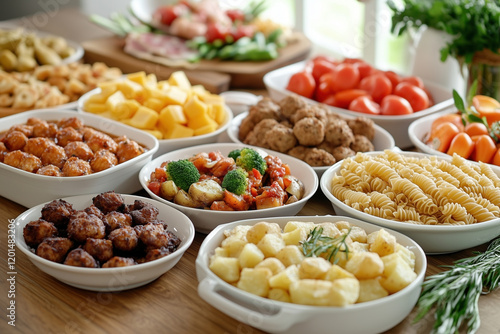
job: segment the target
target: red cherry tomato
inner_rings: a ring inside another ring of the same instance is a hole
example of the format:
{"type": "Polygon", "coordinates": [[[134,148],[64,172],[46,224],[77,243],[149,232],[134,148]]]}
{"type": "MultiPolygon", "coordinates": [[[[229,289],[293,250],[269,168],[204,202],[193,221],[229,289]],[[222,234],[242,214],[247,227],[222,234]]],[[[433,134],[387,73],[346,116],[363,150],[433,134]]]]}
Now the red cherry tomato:
{"type": "Polygon", "coordinates": [[[398,74],[393,71],[384,71],[384,75],[390,80],[393,88],[397,86],[400,82],[401,78],[398,74]]]}
{"type": "Polygon", "coordinates": [[[317,101],[323,103],[326,98],[333,95],[330,89],[328,82],[322,81],[320,80],[316,85],[316,86],[313,98],[317,101]]]}
{"type": "Polygon", "coordinates": [[[414,112],[420,111],[428,108],[430,104],[429,99],[425,91],[422,89],[407,82],[401,82],[393,89],[393,94],[400,96],[406,99],[411,105],[414,112]]]}
{"type": "Polygon", "coordinates": [[[336,65],[324,59],[318,59],[312,62],[312,68],[311,72],[314,78],[317,83],[320,81],[321,76],[325,75],[324,74],[333,72],[336,66],[336,65]]]}
{"type": "Polygon", "coordinates": [[[406,82],[418,87],[422,89],[425,87],[422,79],[416,76],[407,76],[409,77],[405,77],[401,78],[400,82],[406,82]]]}
{"type": "Polygon", "coordinates": [[[360,80],[372,74],[373,70],[372,66],[369,64],[363,61],[361,61],[354,64],[357,68],[359,72],[360,76],[360,80]]]}
{"type": "Polygon", "coordinates": [[[245,21],[245,13],[240,9],[229,9],[225,11],[226,15],[230,18],[232,22],[238,21],[242,21],[241,22],[245,21]]]}
{"type": "Polygon", "coordinates": [[[165,25],[169,25],[178,17],[188,13],[189,9],[186,5],[182,4],[178,4],[174,5],[167,5],[159,7],[156,12],[159,16],[160,18],[160,22],[165,25]]]}
{"type": "Polygon", "coordinates": [[[315,91],[316,85],[312,74],[306,71],[301,71],[303,72],[298,72],[292,75],[287,85],[286,89],[291,91],[299,95],[303,96],[307,98],[312,98],[315,91]]]}
{"type": "Polygon", "coordinates": [[[348,108],[349,110],[363,113],[375,115],[379,115],[380,113],[380,105],[373,101],[370,96],[364,95],[365,96],[360,96],[353,100],[350,104],[348,108]]]}
{"type": "Polygon", "coordinates": [[[337,65],[332,73],[332,78],[331,76],[332,81],[330,83],[331,87],[334,92],[342,91],[343,90],[356,88],[359,83],[360,79],[359,71],[355,65],[347,63],[342,63],[337,65]]]}
{"type": "Polygon", "coordinates": [[[333,99],[327,104],[340,108],[342,108],[347,109],[352,101],[357,98],[361,96],[366,96],[368,95],[366,91],[358,89],[347,89],[349,90],[344,90],[336,93],[333,95],[333,99]]]}
{"type": "Polygon", "coordinates": [[[228,36],[230,32],[230,27],[229,27],[217,22],[211,22],[207,24],[207,29],[205,35],[206,41],[210,43],[214,42],[216,40],[225,40],[226,36],[228,36]]]}
{"type": "Polygon", "coordinates": [[[385,96],[391,94],[392,90],[392,85],[390,80],[382,73],[374,74],[369,76],[362,79],[359,85],[359,88],[368,92],[372,97],[375,102],[380,103],[385,96]]]}
{"type": "Polygon", "coordinates": [[[413,112],[412,108],[409,102],[405,99],[399,96],[395,95],[386,95],[382,100],[380,107],[380,113],[383,115],[403,115],[412,114],[413,112]]]}

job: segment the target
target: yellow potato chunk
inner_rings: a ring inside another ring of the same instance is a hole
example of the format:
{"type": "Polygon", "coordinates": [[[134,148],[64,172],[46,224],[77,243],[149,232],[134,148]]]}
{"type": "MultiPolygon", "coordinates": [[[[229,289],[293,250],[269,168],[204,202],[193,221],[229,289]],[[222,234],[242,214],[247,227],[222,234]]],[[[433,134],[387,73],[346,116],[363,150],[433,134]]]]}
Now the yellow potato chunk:
{"type": "Polygon", "coordinates": [[[328,270],[325,274],[324,279],[330,281],[332,281],[341,278],[355,278],[355,276],[351,273],[344,269],[338,265],[334,264],[328,270]]]}
{"type": "Polygon", "coordinates": [[[147,80],[145,71],[138,71],[140,72],[131,73],[126,75],[126,79],[127,79],[136,83],[140,84],[141,86],[145,86],[147,80]]]}
{"type": "Polygon", "coordinates": [[[308,233],[309,232],[302,228],[298,228],[296,229],[282,234],[283,240],[284,240],[286,245],[299,245],[299,243],[307,238],[308,233]]]}
{"type": "Polygon", "coordinates": [[[162,134],[164,134],[163,138],[166,139],[171,139],[180,138],[191,137],[193,136],[194,130],[186,126],[179,124],[174,124],[172,128],[168,129],[167,131],[162,134]]]}
{"type": "Polygon", "coordinates": [[[389,294],[387,290],[382,286],[380,282],[380,278],[373,279],[361,280],[359,282],[360,286],[360,290],[359,295],[357,302],[365,302],[382,298],[389,294]]]}
{"type": "Polygon", "coordinates": [[[265,267],[270,269],[271,270],[273,275],[275,275],[282,271],[286,269],[285,265],[279,260],[278,259],[273,257],[270,257],[265,259],[256,265],[255,268],[265,267]]]}
{"type": "Polygon", "coordinates": [[[161,131],[157,130],[144,129],[144,131],[145,131],[152,135],[157,139],[159,140],[163,139],[163,133],[161,131]]]}
{"type": "Polygon", "coordinates": [[[199,127],[194,129],[193,135],[196,136],[207,134],[214,132],[217,128],[218,127],[215,121],[211,121],[211,123],[207,125],[199,127]]]}
{"type": "Polygon", "coordinates": [[[251,243],[247,243],[242,249],[239,255],[240,266],[243,268],[252,268],[254,267],[264,259],[264,255],[262,252],[255,244],[251,243]]]}
{"type": "Polygon", "coordinates": [[[330,296],[332,288],[333,283],[329,281],[310,279],[302,279],[292,283],[289,288],[290,298],[293,304],[294,303],[306,305],[321,306],[327,306],[331,305],[330,296]]]}
{"type": "Polygon", "coordinates": [[[270,287],[275,288],[279,288],[283,289],[288,290],[290,285],[294,282],[299,280],[299,270],[297,265],[292,265],[283,270],[269,278],[269,283],[270,287]]]}
{"type": "Polygon", "coordinates": [[[185,91],[176,86],[170,86],[165,96],[165,101],[167,104],[171,104],[184,105],[188,97],[188,93],[185,91]]]}
{"type": "Polygon", "coordinates": [[[269,290],[269,292],[267,298],[278,301],[285,302],[289,302],[291,301],[290,296],[287,290],[283,289],[275,288],[273,288],[269,290]]]}
{"type": "Polygon", "coordinates": [[[326,274],[332,265],[330,262],[323,258],[319,257],[307,257],[299,264],[299,279],[324,279],[326,274]]]}
{"type": "Polygon", "coordinates": [[[390,254],[394,252],[396,244],[396,238],[391,234],[384,229],[380,229],[379,231],[371,233],[368,239],[368,243],[370,244],[370,251],[379,254],[381,257],[390,254]]]}
{"type": "Polygon", "coordinates": [[[126,123],[134,127],[142,129],[154,129],[159,117],[158,113],[151,109],[144,106],[140,106],[135,113],[132,118],[128,119],[126,123]]]}
{"type": "Polygon", "coordinates": [[[315,228],[315,224],[311,222],[290,221],[285,224],[285,225],[283,229],[284,234],[285,233],[290,232],[296,229],[303,229],[308,233],[315,228]]]}
{"type": "Polygon", "coordinates": [[[132,118],[140,106],[140,104],[135,100],[130,99],[123,101],[116,104],[115,108],[111,111],[114,118],[118,120],[120,120],[132,118]]]}
{"type": "Polygon", "coordinates": [[[154,110],[157,112],[160,112],[166,105],[166,103],[160,99],[159,98],[151,97],[144,101],[144,106],[154,110]]]}
{"type": "Polygon", "coordinates": [[[118,84],[118,88],[123,94],[127,99],[133,99],[139,96],[143,96],[144,94],[144,87],[140,84],[136,82],[128,80],[123,80],[125,81],[120,81],[118,84]]]}
{"type": "Polygon", "coordinates": [[[407,262],[397,253],[393,253],[382,258],[384,266],[383,276],[381,280],[381,285],[390,293],[394,293],[401,290],[407,286],[416,279],[417,275],[407,262]]]}
{"type": "Polygon", "coordinates": [[[246,239],[250,242],[256,244],[267,234],[281,234],[281,230],[280,226],[276,223],[271,223],[263,221],[264,222],[259,222],[255,224],[250,228],[248,230],[246,234],[246,239]]]}
{"type": "Polygon", "coordinates": [[[278,259],[287,267],[294,264],[298,265],[299,264],[303,261],[305,257],[302,252],[300,248],[294,245],[287,245],[284,247],[276,254],[276,258],[278,259]]]}
{"type": "Polygon", "coordinates": [[[266,268],[243,268],[240,274],[240,278],[237,284],[237,287],[243,290],[256,295],[264,297],[268,295],[270,289],[268,280],[272,275],[271,269],[266,268]]]}
{"type": "Polygon", "coordinates": [[[238,281],[240,277],[240,271],[239,262],[237,258],[217,256],[213,256],[210,261],[209,268],[219,277],[225,281],[229,283],[233,283],[238,281]]]}
{"type": "Polygon", "coordinates": [[[380,257],[376,253],[366,252],[360,252],[352,255],[352,257],[346,262],[345,269],[355,275],[359,279],[367,279],[374,278],[381,275],[384,270],[384,264],[380,257]]]}
{"type": "Polygon", "coordinates": [[[96,114],[100,114],[105,112],[108,111],[108,108],[106,104],[98,103],[86,103],[85,106],[85,110],[88,112],[96,114]]]}
{"type": "Polygon", "coordinates": [[[330,293],[330,306],[341,306],[352,305],[358,300],[360,288],[359,281],[355,278],[340,278],[333,281],[330,293]]]}
{"type": "Polygon", "coordinates": [[[191,89],[191,84],[184,71],[176,71],[171,74],[168,80],[169,84],[176,86],[182,89],[187,91],[191,89]]]}
{"type": "Polygon", "coordinates": [[[260,250],[264,253],[265,257],[275,257],[278,252],[283,248],[286,246],[284,241],[281,236],[281,234],[267,234],[262,237],[262,238],[258,243],[257,245],[260,250]]]}
{"type": "Polygon", "coordinates": [[[222,241],[221,246],[222,247],[227,250],[229,256],[237,258],[240,254],[243,248],[247,243],[246,239],[237,235],[231,235],[222,241]]]}

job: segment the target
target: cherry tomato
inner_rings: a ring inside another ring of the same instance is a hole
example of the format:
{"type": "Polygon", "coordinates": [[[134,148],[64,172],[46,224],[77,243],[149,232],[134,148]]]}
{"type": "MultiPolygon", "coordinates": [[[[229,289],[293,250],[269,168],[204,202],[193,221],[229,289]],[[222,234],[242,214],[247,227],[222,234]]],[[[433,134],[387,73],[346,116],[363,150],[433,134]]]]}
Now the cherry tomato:
{"type": "Polygon", "coordinates": [[[287,85],[286,89],[304,97],[308,98],[312,98],[316,87],[316,84],[312,75],[312,74],[306,71],[302,71],[296,73],[291,76],[287,85]]]}
{"type": "Polygon", "coordinates": [[[324,55],[318,55],[312,58],[312,62],[314,62],[318,60],[324,60],[329,62],[333,64],[334,65],[336,65],[340,63],[338,60],[332,57],[324,55]]]}
{"type": "Polygon", "coordinates": [[[159,195],[160,193],[161,184],[159,182],[155,181],[148,183],[148,189],[150,189],[154,194],[159,195]]]}
{"type": "Polygon", "coordinates": [[[343,90],[356,88],[359,83],[360,79],[359,71],[355,65],[347,63],[342,63],[337,65],[332,73],[331,81],[330,83],[331,87],[334,92],[342,91],[343,90]]]}
{"type": "Polygon", "coordinates": [[[160,22],[165,25],[169,25],[178,17],[188,13],[189,9],[186,5],[182,4],[177,4],[175,5],[168,5],[162,6],[158,8],[156,13],[159,14],[160,18],[160,22]]]}
{"type": "Polygon", "coordinates": [[[381,73],[373,74],[366,77],[362,79],[359,85],[359,88],[368,92],[372,97],[375,102],[380,103],[385,96],[391,94],[392,90],[392,85],[390,80],[386,76],[381,73]]]}
{"type": "Polygon", "coordinates": [[[311,72],[314,78],[317,83],[319,82],[321,77],[326,73],[330,73],[334,71],[336,65],[326,60],[322,59],[318,59],[312,62],[312,68],[311,72]]]}
{"type": "Polygon", "coordinates": [[[243,37],[251,37],[253,36],[255,32],[255,28],[253,25],[238,24],[234,25],[233,25],[230,31],[230,35],[232,36],[234,41],[236,41],[243,37]]]}
{"type": "Polygon", "coordinates": [[[362,96],[366,96],[368,95],[366,91],[358,89],[347,89],[349,90],[345,90],[335,93],[333,96],[333,98],[330,105],[341,108],[347,109],[352,101],[358,97],[362,96]]]}
{"type": "Polygon", "coordinates": [[[426,92],[422,89],[407,82],[401,82],[393,89],[393,94],[400,96],[406,99],[411,105],[414,112],[420,111],[429,108],[429,100],[426,92]]]}
{"type": "Polygon", "coordinates": [[[372,71],[373,69],[371,65],[363,61],[360,61],[354,64],[357,68],[359,72],[360,76],[360,79],[362,79],[372,74],[372,71]]]}
{"type": "Polygon", "coordinates": [[[380,113],[380,105],[373,101],[370,96],[365,95],[363,96],[358,97],[351,102],[348,108],[349,110],[363,113],[375,115],[379,115],[380,113]]]}
{"type": "Polygon", "coordinates": [[[205,35],[206,41],[210,43],[214,42],[216,40],[225,40],[226,36],[230,35],[230,29],[229,27],[217,22],[211,22],[207,23],[207,29],[205,35]]]}
{"type": "MultiPolygon", "coordinates": [[[[448,155],[452,155],[455,153],[464,158],[468,159],[474,150],[475,146],[474,142],[469,135],[464,132],[461,132],[455,135],[451,141],[449,148],[446,152],[448,155]]],[[[449,123],[444,123],[442,126],[446,124],[451,124],[449,123]]]]}
{"type": "Polygon", "coordinates": [[[500,166],[500,149],[497,148],[497,149],[494,155],[491,163],[497,166],[500,166]]]}
{"type": "Polygon", "coordinates": [[[383,71],[384,75],[390,80],[393,88],[397,86],[400,82],[401,78],[398,74],[393,71],[383,71]]]}
{"type": "Polygon", "coordinates": [[[493,98],[488,96],[482,95],[477,95],[472,98],[472,104],[479,113],[481,117],[486,117],[487,121],[490,125],[495,122],[500,121],[500,102],[493,98]]]}
{"type": "Polygon", "coordinates": [[[435,129],[432,135],[429,139],[428,144],[433,148],[441,152],[447,152],[450,146],[450,144],[454,137],[463,132],[460,131],[454,124],[449,122],[445,122],[438,125],[435,129]]]}
{"type": "Polygon", "coordinates": [[[475,144],[475,148],[472,154],[472,159],[479,162],[480,161],[485,163],[489,163],[492,159],[497,150],[496,145],[493,139],[487,134],[480,134],[482,135],[475,136],[474,140],[475,144]]]}
{"type": "Polygon", "coordinates": [[[409,102],[405,99],[399,96],[393,95],[386,95],[382,100],[380,107],[380,113],[383,115],[405,115],[413,113],[412,108],[409,102]]]}
{"type": "Polygon", "coordinates": [[[468,124],[467,124],[464,129],[465,132],[470,136],[485,135],[489,135],[488,128],[483,123],[473,122],[468,124]]]}
{"type": "Polygon", "coordinates": [[[320,81],[321,82],[317,83],[313,97],[316,101],[323,103],[323,101],[330,96],[334,96],[330,89],[328,82],[320,81]]]}
{"type": "Polygon", "coordinates": [[[242,21],[241,22],[245,21],[245,13],[240,9],[229,9],[225,11],[225,14],[230,18],[232,22],[238,21],[242,21]]]}
{"type": "Polygon", "coordinates": [[[400,82],[406,82],[418,87],[422,89],[424,89],[424,84],[422,79],[416,76],[407,76],[409,77],[405,77],[401,78],[400,82]]]}
{"type": "Polygon", "coordinates": [[[446,122],[450,122],[453,123],[462,133],[464,130],[464,125],[462,121],[461,115],[454,113],[452,114],[447,114],[440,116],[434,120],[431,126],[430,135],[431,139],[433,136],[433,134],[436,128],[441,124],[446,122]]]}

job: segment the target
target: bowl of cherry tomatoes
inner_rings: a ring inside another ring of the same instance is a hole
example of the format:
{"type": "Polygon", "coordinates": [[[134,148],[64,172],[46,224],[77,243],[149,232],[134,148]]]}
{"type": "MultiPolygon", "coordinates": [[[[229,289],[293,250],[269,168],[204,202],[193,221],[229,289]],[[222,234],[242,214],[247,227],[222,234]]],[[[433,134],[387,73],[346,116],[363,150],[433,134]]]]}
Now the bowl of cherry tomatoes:
{"type": "Polygon", "coordinates": [[[405,148],[412,146],[407,130],[409,125],[415,120],[440,111],[447,108],[453,104],[452,93],[443,87],[415,76],[403,76],[391,71],[383,71],[375,68],[363,60],[346,58],[342,61],[323,56],[318,56],[310,60],[297,63],[267,73],[264,77],[264,82],[271,98],[279,100],[290,94],[298,94],[306,98],[310,104],[322,103],[327,105],[338,113],[355,117],[360,115],[370,118],[377,124],[391,133],[398,147],[405,148]]]}

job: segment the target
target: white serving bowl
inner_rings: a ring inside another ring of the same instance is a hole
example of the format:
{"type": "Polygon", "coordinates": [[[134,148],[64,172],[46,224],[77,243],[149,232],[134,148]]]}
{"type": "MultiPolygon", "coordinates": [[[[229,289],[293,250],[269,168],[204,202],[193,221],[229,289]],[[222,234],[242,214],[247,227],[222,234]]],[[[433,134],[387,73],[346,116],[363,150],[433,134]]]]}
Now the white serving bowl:
{"type": "MultiPolygon", "coordinates": [[[[331,192],[331,180],[335,174],[340,174],[341,160],[328,169],[323,175],[320,181],[320,187],[325,196],[329,199],[336,214],[355,218],[403,233],[417,242],[427,254],[438,254],[455,252],[477,246],[487,242],[495,238],[500,235],[500,217],[489,221],[466,225],[421,225],[402,222],[377,217],[357,210],[347,205],[335,197],[331,192]]],[[[430,155],[417,152],[409,152],[399,151],[401,155],[420,158],[430,157],[430,155]]],[[[437,158],[440,159],[451,161],[451,156],[441,156],[437,158]]],[[[374,156],[378,155],[382,152],[370,152],[365,154],[374,156]]],[[[500,169],[492,166],[495,173],[500,176],[500,169]]]]}
{"type": "MultiPolygon", "coordinates": [[[[375,130],[375,134],[374,138],[372,142],[374,145],[375,150],[380,151],[387,149],[391,149],[395,147],[395,143],[394,139],[390,133],[381,127],[375,124],[374,126],[375,130]]],[[[244,144],[239,138],[239,128],[243,119],[245,119],[248,115],[248,111],[234,117],[227,131],[227,133],[232,142],[244,144]]],[[[319,167],[312,167],[319,177],[323,176],[321,175],[331,166],[323,166],[319,167]]],[[[343,115],[343,117],[348,118],[352,117],[343,115]]]]}
{"type": "MultiPolygon", "coordinates": [[[[127,267],[107,268],[85,268],[66,265],[47,260],[37,255],[26,245],[23,235],[23,229],[25,225],[41,216],[41,210],[46,203],[38,205],[26,211],[18,216],[15,221],[16,247],[29,258],[31,262],[44,272],[62,282],[75,287],[87,290],[102,292],[107,291],[120,291],[135,288],[150,283],[171,269],[180,259],[186,250],[190,247],[195,235],[194,227],[190,219],[177,210],[149,198],[131,195],[122,195],[126,204],[132,204],[137,199],[154,205],[159,211],[158,218],[165,221],[168,225],[168,229],[181,239],[181,243],[176,251],[164,257],[153,261],[127,267]]],[[[72,204],[75,209],[83,209],[92,204],[92,198],[99,194],[95,194],[67,197],[62,199],[72,204]]]]}
{"type": "MultiPolygon", "coordinates": [[[[174,139],[166,139],[158,140],[159,146],[153,157],[156,157],[162,154],[185,147],[189,147],[202,144],[215,143],[218,141],[218,137],[226,131],[230,124],[233,118],[233,114],[230,108],[226,104],[226,117],[224,123],[219,126],[214,132],[202,135],[190,137],[174,139]]],[[[91,114],[86,112],[83,107],[86,100],[91,96],[100,92],[100,88],[96,88],[80,97],[77,103],[77,109],[80,114],[91,114]]],[[[135,129],[141,132],[146,132],[139,129],[135,129]]],[[[98,114],[92,114],[93,115],[100,115],[98,114]]]]}
{"type": "Polygon", "coordinates": [[[244,112],[247,112],[251,106],[257,104],[262,97],[248,92],[238,91],[226,91],[219,94],[220,96],[224,98],[225,102],[229,107],[232,111],[234,116],[238,115],[244,112]]]}
{"type": "MultiPolygon", "coordinates": [[[[241,322],[267,332],[274,333],[300,334],[305,333],[324,333],[331,332],[334,327],[335,333],[352,334],[360,334],[381,333],[395,326],[408,316],[418,300],[427,265],[425,254],[418,244],[404,235],[394,231],[390,231],[396,238],[398,242],[415,253],[417,278],[408,286],[395,294],[373,301],[341,307],[324,307],[301,305],[276,301],[254,295],[238,288],[222,280],[209,269],[209,260],[224,238],[224,230],[229,230],[239,225],[252,225],[262,220],[256,219],[237,221],[219,226],[206,237],[200,248],[196,261],[196,271],[198,282],[198,292],[201,298],[222,312],[241,322]]],[[[283,228],[289,220],[318,223],[325,222],[345,221],[363,228],[368,233],[380,230],[379,226],[348,217],[334,216],[302,216],[298,217],[279,217],[265,219],[271,223],[277,223],[283,228]]]]}
{"type": "Polygon", "coordinates": [[[144,146],[147,150],[139,156],[111,168],[97,173],[75,177],[57,177],[34,174],[2,163],[0,163],[0,178],[2,182],[0,189],[0,195],[24,206],[29,207],[58,198],[114,190],[120,193],[133,193],[141,189],[137,176],[141,168],[152,159],[153,155],[158,150],[158,142],[156,138],[147,133],[117,122],[90,114],[80,114],[74,111],[54,109],[55,110],[40,110],[25,112],[0,119],[0,133],[8,130],[12,125],[23,124],[31,117],[35,117],[45,120],[58,120],[69,117],[79,117],[85,125],[115,136],[124,135],[144,146]]]}
{"type": "Polygon", "coordinates": [[[294,215],[298,213],[317,190],[319,180],[316,174],[311,167],[304,162],[290,156],[273,151],[247,145],[232,143],[219,143],[215,145],[209,144],[186,148],[170,152],[159,156],[142,168],[139,174],[139,180],[143,187],[151,197],[161,202],[171,206],[184,213],[192,220],[197,232],[208,233],[216,227],[221,224],[241,219],[245,219],[294,215]],[[202,152],[220,151],[226,157],[233,149],[240,149],[244,147],[250,147],[259,151],[263,156],[270,155],[279,157],[282,161],[290,166],[291,174],[303,182],[305,189],[305,193],[302,199],[296,202],[279,207],[258,210],[238,211],[215,211],[196,208],[191,208],[174,203],[154,194],[147,186],[150,178],[151,173],[165,161],[175,161],[188,158],[202,152]]]}
{"type": "MultiPolygon", "coordinates": [[[[424,83],[432,95],[435,103],[432,107],[409,115],[390,116],[378,115],[372,115],[351,111],[346,109],[329,106],[334,111],[344,115],[355,116],[364,116],[370,118],[378,125],[390,132],[393,137],[397,146],[404,149],[413,146],[408,136],[408,127],[414,120],[440,111],[453,105],[452,92],[440,86],[424,80],[424,83]]],[[[299,62],[270,72],[265,75],[263,79],[270,96],[274,100],[279,101],[293,92],[286,90],[286,87],[291,76],[304,68],[306,62],[299,62]]],[[[319,103],[310,99],[306,99],[310,104],[319,103]]]]}

